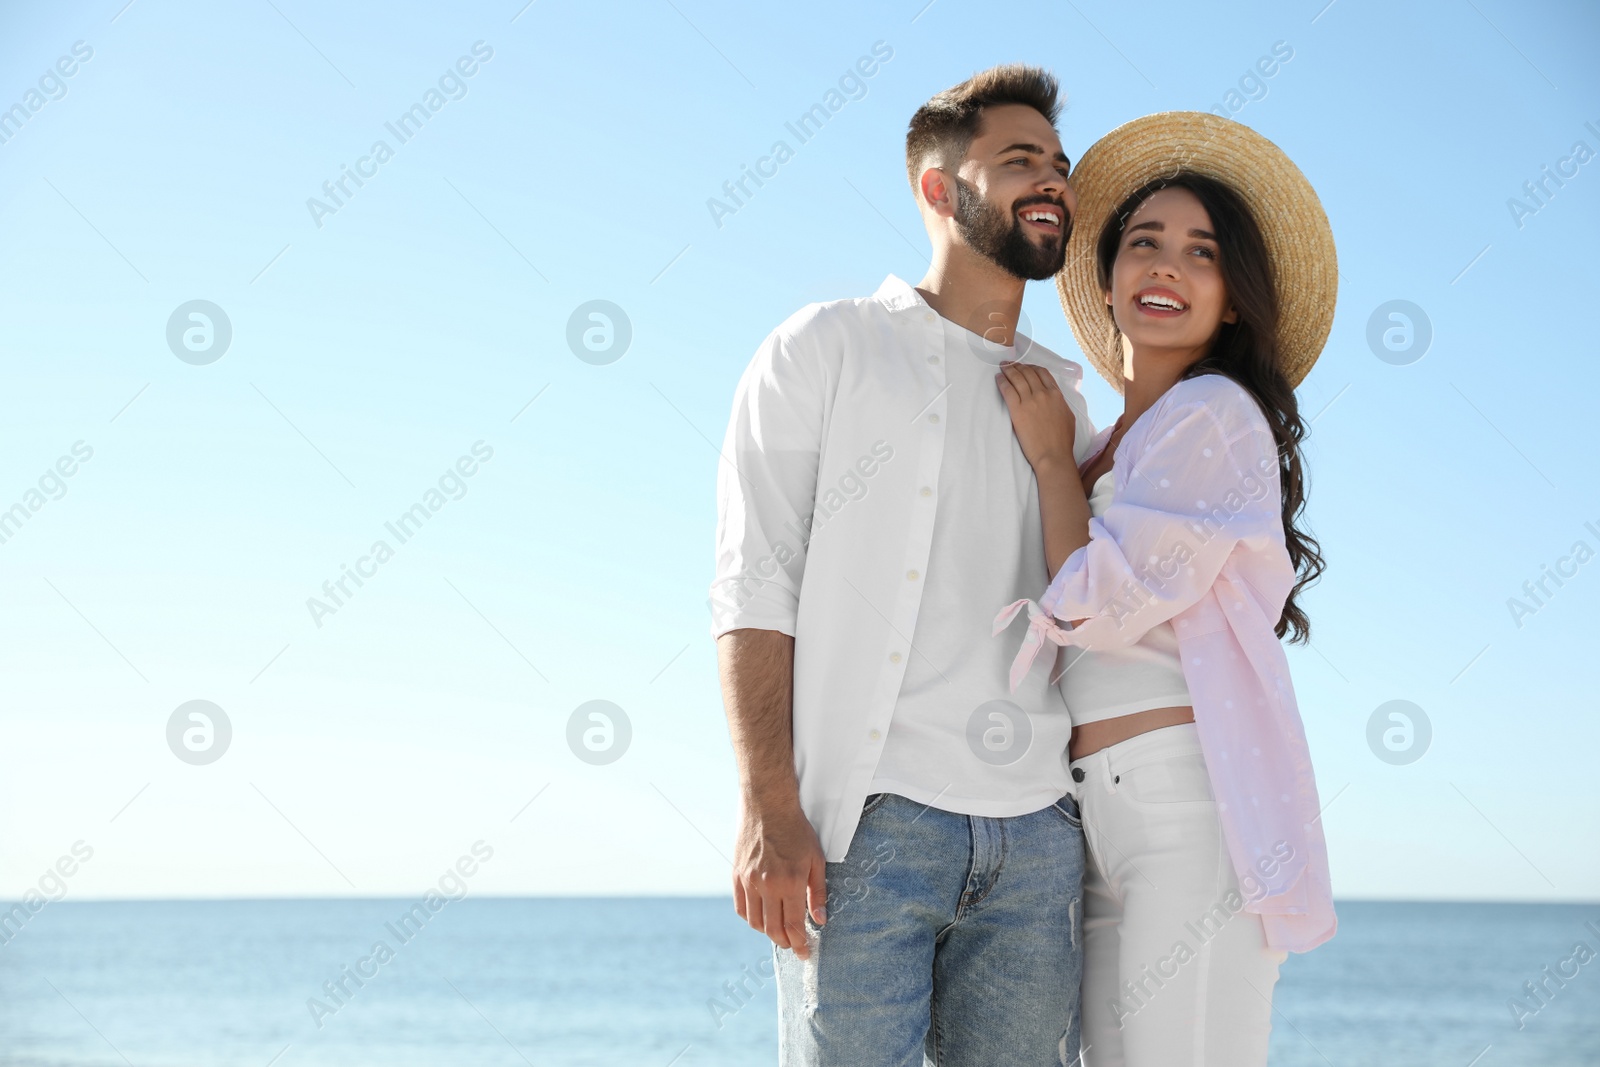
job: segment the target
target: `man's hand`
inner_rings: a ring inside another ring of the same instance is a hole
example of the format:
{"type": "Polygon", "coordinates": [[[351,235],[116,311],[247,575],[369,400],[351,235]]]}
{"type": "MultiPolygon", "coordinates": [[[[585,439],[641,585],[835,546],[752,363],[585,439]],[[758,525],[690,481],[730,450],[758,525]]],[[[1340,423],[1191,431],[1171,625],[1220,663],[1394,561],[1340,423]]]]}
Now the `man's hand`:
{"type": "Polygon", "coordinates": [[[736,911],[753,928],[764,932],[776,946],[793,949],[802,960],[810,957],[805,920],[808,898],[813,919],[820,926],[825,922],[826,860],[816,833],[801,808],[792,739],[793,637],[780,632],[740,627],[718,638],[719,665],[734,754],[740,768],[741,813],[735,849],[733,888],[736,911]]]}
{"type": "Polygon", "coordinates": [[[738,830],[733,878],[735,910],[752,928],[764,932],[776,946],[792,949],[802,959],[810,958],[804,919],[808,898],[812,917],[819,926],[825,923],[826,883],[825,856],[815,831],[797,803],[765,806],[745,800],[738,830]]]}
{"type": "Polygon", "coordinates": [[[1017,439],[1025,456],[1036,471],[1044,464],[1075,472],[1075,416],[1053,375],[1043,368],[1021,363],[1005,363],[996,377],[998,386],[1007,405],[1017,439]]]}

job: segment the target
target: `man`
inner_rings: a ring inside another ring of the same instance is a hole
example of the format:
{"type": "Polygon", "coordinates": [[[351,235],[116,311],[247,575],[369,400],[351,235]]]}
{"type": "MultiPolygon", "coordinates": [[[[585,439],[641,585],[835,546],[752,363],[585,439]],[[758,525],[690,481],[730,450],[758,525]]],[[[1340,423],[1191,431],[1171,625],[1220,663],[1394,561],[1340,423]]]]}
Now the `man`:
{"type": "Polygon", "coordinates": [[[1026,280],[1051,278],[1061,267],[1075,203],[1055,123],[1059,108],[1057,79],[1040,69],[1008,64],[984,72],[935,96],[912,117],[907,138],[907,170],[933,249],[932,266],[915,289],[891,274],[872,297],[807,305],[766,337],[737,386],[718,479],[717,559],[712,626],[742,796],[733,882],[736,911],[774,942],[783,1064],[864,1067],[933,1064],[982,1067],[1072,1063],[1078,1054],[1083,838],[1065,756],[1071,721],[1053,680],[1035,671],[1011,694],[1007,645],[990,636],[995,611],[1048,585],[1036,484],[1014,436],[997,375],[1019,375],[1062,390],[1076,418],[1075,453],[1081,462],[1094,435],[1080,391],[1081,367],[1015,334],[1026,280]]]}

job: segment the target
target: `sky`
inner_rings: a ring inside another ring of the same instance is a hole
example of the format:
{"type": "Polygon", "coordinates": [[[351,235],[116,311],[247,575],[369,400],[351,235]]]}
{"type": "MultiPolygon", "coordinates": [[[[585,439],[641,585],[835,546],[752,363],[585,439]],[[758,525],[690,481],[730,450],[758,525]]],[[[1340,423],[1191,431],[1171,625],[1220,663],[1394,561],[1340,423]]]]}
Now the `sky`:
{"type": "MultiPolygon", "coordinates": [[[[357,5],[119,1],[0,7],[0,139],[0,513],[0,750],[0,896],[43,886],[70,899],[383,896],[420,893],[480,840],[494,850],[473,891],[497,895],[727,894],[738,781],[720,702],[708,608],[718,452],[737,379],[767,331],[807,302],[870,294],[891,273],[915,282],[929,250],[903,171],[903,130],[917,105],[977,70],[1013,60],[1049,66],[1066,90],[1060,136],[1074,161],[1103,132],[1155,110],[1220,110],[1278,143],[1316,187],[1336,234],[1341,282],[1331,338],[1298,395],[1312,422],[1308,521],[1329,566],[1305,598],[1314,641],[1286,646],[1316,768],[1336,897],[1585,901],[1599,898],[1600,488],[1589,421],[1600,382],[1587,291],[1600,224],[1600,13],[1581,3],[1240,3],[1203,11],[1191,4],[845,3],[769,6],[674,0],[357,5]],[[783,140],[792,151],[731,210],[724,190],[783,140]],[[837,88],[843,102],[803,144],[786,126],[837,88]]],[[[1036,341],[1082,363],[1051,283],[1035,282],[1023,304],[1036,341]]],[[[1090,370],[1083,387],[1096,429],[1120,414],[1120,398],[1090,370]]]]}

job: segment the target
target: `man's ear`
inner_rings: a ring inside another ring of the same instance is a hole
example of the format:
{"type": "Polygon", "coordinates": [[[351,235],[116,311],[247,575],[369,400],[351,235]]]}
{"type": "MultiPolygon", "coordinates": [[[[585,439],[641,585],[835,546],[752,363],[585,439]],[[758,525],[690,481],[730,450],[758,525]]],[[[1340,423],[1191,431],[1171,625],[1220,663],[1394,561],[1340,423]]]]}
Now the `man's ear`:
{"type": "Polygon", "coordinates": [[[933,212],[942,217],[954,217],[956,205],[954,185],[940,168],[927,167],[920,175],[919,184],[924,201],[933,212]]]}

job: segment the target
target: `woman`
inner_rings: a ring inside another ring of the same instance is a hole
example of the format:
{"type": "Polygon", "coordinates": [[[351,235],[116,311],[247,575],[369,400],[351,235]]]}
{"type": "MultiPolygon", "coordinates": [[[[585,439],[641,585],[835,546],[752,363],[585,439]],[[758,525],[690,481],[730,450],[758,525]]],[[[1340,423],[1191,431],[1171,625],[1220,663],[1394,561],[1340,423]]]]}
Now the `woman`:
{"type": "Polygon", "coordinates": [[[1016,363],[997,375],[1023,451],[1036,472],[1051,583],[1038,602],[1023,599],[1000,612],[997,634],[1026,606],[1030,628],[1012,671],[1013,687],[1047,641],[1062,646],[1059,683],[1074,722],[1069,755],[1091,860],[1084,891],[1083,1047],[1090,1067],[1265,1064],[1273,988],[1287,951],[1306,951],[1332,936],[1335,925],[1315,781],[1280,637],[1306,641],[1310,624],[1295,595],[1323,570],[1318,545],[1295,521],[1306,500],[1300,441],[1306,430],[1292,391],[1315,361],[1331,324],[1337,276],[1331,231],[1313,190],[1277,147],[1238,123],[1200,112],[1151,115],[1115,130],[1088,151],[1070,179],[1081,201],[1058,287],[1082,349],[1124,398],[1124,411],[1081,467],[1072,461],[1073,416],[1051,375],[1016,363]]]}

